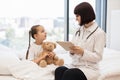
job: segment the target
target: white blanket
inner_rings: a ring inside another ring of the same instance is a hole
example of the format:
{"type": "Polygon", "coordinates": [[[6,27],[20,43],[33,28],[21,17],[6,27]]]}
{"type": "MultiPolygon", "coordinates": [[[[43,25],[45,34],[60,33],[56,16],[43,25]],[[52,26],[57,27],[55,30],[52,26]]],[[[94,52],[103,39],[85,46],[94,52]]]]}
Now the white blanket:
{"type": "MultiPolygon", "coordinates": [[[[9,69],[13,76],[18,79],[23,80],[54,80],[54,71],[57,66],[52,65],[48,65],[48,66],[44,68],[40,68],[38,65],[31,61],[26,61],[27,60],[23,61],[20,61],[20,62],[13,65],[9,66],[9,69]]],[[[120,76],[120,52],[118,52],[108,49],[106,49],[104,53],[103,59],[100,64],[101,77],[100,75],[99,80],[107,80],[105,79],[109,77],[120,76]]],[[[61,58],[62,56],[65,60],[65,62],[69,62],[69,61],[72,62],[69,60],[68,59],[70,58],[66,56],[68,55],[66,54],[61,54],[61,58]]]]}
{"type": "Polygon", "coordinates": [[[23,80],[54,80],[54,69],[58,66],[50,65],[46,66],[48,67],[42,68],[38,66],[38,65],[31,61],[25,60],[23,61],[22,61],[16,64],[9,66],[9,69],[13,76],[18,79],[23,80]]]}

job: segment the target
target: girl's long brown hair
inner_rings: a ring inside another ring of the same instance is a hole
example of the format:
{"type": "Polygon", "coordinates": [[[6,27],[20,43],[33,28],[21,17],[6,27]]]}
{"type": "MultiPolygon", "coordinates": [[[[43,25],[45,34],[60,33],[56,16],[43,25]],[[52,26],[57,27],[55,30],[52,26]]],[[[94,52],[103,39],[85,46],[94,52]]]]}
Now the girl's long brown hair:
{"type": "Polygon", "coordinates": [[[35,39],[34,36],[34,34],[37,34],[37,27],[42,26],[40,25],[36,25],[32,26],[31,30],[29,32],[29,41],[28,48],[26,54],[26,59],[28,59],[29,51],[30,47],[31,37],[34,39],[35,39]]]}
{"type": "Polygon", "coordinates": [[[26,59],[28,59],[29,50],[30,48],[31,36],[31,29],[29,32],[29,41],[28,48],[26,54],[26,59]]]}

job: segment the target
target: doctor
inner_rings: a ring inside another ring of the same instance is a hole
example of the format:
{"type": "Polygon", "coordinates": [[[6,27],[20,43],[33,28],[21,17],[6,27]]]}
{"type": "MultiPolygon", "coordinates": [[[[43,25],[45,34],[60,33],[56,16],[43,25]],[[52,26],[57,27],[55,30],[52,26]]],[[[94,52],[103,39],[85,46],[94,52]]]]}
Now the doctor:
{"type": "Polygon", "coordinates": [[[77,20],[80,26],[76,31],[71,42],[73,42],[75,46],[72,46],[71,48],[70,55],[72,58],[72,63],[68,66],[63,66],[56,68],[55,73],[55,80],[97,80],[100,74],[99,72],[99,68],[98,64],[100,60],[101,61],[104,48],[106,42],[106,38],[105,33],[98,25],[94,20],[96,19],[95,13],[92,7],[89,3],[85,2],[82,2],[75,7],[74,11],[75,17],[76,15],[76,20],[77,20]]]}

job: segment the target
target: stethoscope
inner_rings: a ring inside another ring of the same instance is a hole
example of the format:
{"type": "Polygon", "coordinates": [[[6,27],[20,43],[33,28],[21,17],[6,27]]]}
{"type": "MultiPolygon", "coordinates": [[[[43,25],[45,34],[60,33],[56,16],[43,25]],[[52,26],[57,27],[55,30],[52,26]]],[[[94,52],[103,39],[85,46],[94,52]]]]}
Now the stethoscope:
{"type": "MultiPolygon", "coordinates": [[[[98,25],[95,30],[88,35],[86,39],[87,39],[98,29],[98,25]]],[[[75,37],[76,35],[80,36],[81,32],[81,30],[80,32],[81,26],[80,28],[77,32],[76,30],[75,37]]]]}

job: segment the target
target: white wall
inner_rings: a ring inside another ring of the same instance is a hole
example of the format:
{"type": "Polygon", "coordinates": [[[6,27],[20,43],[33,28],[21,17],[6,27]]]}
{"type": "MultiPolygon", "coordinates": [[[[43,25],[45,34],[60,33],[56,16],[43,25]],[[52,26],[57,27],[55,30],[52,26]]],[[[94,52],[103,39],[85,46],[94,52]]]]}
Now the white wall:
{"type": "Polygon", "coordinates": [[[107,8],[107,47],[118,50],[120,50],[120,0],[106,0],[108,1],[107,8]]]}

